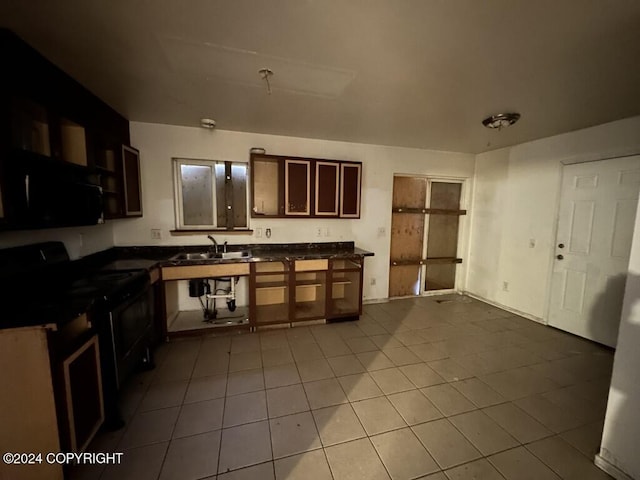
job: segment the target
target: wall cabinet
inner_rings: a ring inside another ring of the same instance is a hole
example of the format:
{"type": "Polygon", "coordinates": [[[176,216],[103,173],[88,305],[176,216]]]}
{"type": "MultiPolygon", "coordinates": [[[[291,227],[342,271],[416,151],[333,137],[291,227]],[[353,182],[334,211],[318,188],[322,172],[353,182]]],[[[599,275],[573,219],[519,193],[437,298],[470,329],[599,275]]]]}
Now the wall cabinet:
{"type": "Polygon", "coordinates": [[[258,154],[251,154],[251,182],[252,218],[272,217],[277,218],[308,218],[312,217],[333,218],[360,218],[360,200],[362,163],[353,162],[258,154]]]}
{"type": "Polygon", "coordinates": [[[122,176],[124,196],[124,215],[128,217],[142,216],[142,199],[139,152],[137,149],[124,145],[122,147],[122,176]]]}
{"type": "Polygon", "coordinates": [[[0,42],[6,74],[0,78],[0,197],[0,225],[6,228],[31,228],[65,226],[50,224],[39,225],[26,218],[29,201],[24,185],[29,171],[56,171],[52,178],[61,178],[71,171],[76,181],[102,186],[104,218],[118,218],[141,215],[140,174],[137,150],[129,148],[129,124],[127,120],[10,32],[0,29],[0,42]]]}
{"type": "Polygon", "coordinates": [[[342,163],[340,166],[340,194],[341,198],[340,209],[340,216],[348,218],[360,218],[361,174],[361,164],[349,163],[342,163]]]}
{"type": "Polygon", "coordinates": [[[315,161],[315,215],[320,216],[337,216],[339,213],[339,200],[340,163],[327,161],[315,161]]]}
{"type": "Polygon", "coordinates": [[[311,213],[311,162],[308,160],[299,160],[285,159],[285,215],[296,216],[309,216],[311,213]]]}

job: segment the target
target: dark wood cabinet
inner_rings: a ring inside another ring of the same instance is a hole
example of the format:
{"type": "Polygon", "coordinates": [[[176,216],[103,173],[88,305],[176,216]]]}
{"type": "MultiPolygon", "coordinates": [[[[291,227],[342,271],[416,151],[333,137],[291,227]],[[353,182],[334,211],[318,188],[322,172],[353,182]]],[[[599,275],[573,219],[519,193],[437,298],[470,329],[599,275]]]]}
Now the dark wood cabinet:
{"type": "Polygon", "coordinates": [[[124,215],[128,217],[138,216],[142,216],[142,199],[139,152],[137,149],[124,145],[122,147],[122,164],[124,195],[124,215]]]}
{"type": "Polygon", "coordinates": [[[141,215],[140,174],[138,152],[129,147],[129,124],[127,120],[9,31],[0,28],[0,48],[3,53],[4,72],[0,80],[0,227],[5,228],[37,228],[67,226],[54,224],[37,224],[26,218],[29,201],[28,187],[24,188],[25,180],[31,171],[50,171],[56,173],[50,176],[52,185],[47,191],[55,189],[55,179],[69,176],[67,172],[72,172],[74,180],[102,187],[104,215],[106,219],[141,215]]]}
{"type": "Polygon", "coordinates": [[[340,192],[341,196],[340,209],[340,216],[347,218],[360,218],[360,212],[361,177],[361,164],[353,163],[342,163],[340,166],[340,192]]]}
{"type": "Polygon", "coordinates": [[[360,316],[362,312],[363,261],[363,257],[351,259],[331,259],[329,263],[328,279],[329,293],[327,296],[327,319],[345,319],[356,318],[360,316]]]}
{"type": "Polygon", "coordinates": [[[300,216],[309,216],[311,213],[311,162],[308,160],[299,160],[285,159],[285,215],[300,216]]]}
{"type": "Polygon", "coordinates": [[[357,162],[281,156],[261,154],[252,154],[250,159],[251,171],[251,189],[252,209],[251,214],[253,218],[275,217],[284,218],[360,218],[360,204],[362,163],[357,162]]]}
{"type": "Polygon", "coordinates": [[[316,161],[315,178],[315,215],[320,216],[337,216],[339,213],[339,192],[340,162],[316,161]]]}
{"type": "Polygon", "coordinates": [[[249,296],[250,324],[252,328],[280,324],[322,320],[345,320],[358,319],[362,312],[363,270],[363,256],[344,259],[315,259],[288,261],[272,261],[251,263],[249,296]]]}

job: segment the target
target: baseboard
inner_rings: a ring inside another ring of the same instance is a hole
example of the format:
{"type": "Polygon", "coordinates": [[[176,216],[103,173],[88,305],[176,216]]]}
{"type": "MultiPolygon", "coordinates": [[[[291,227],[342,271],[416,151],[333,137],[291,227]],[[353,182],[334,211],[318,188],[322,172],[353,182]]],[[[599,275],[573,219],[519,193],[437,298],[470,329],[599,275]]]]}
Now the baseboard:
{"type": "Polygon", "coordinates": [[[600,455],[600,454],[596,454],[594,461],[594,464],[606,473],[611,476],[617,480],[633,480],[633,478],[628,475],[600,455]]]}
{"type": "Polygon", "coordinates": [[[363,298],[363,305],[370,304],[374,304],[387,303],[389,302],[389,298],[381,298],[377,299],[368,299],[364,300],[363,298]]]}
{"type": "Polygon", "coordinates": [[[547,324],[543,319],[507,306],[491,300],[485,298],[467,291],[465,291],[462,293],[475,299],[491,305],[509,312],[523,317],[541,324],[545,325],[547,324]]]}

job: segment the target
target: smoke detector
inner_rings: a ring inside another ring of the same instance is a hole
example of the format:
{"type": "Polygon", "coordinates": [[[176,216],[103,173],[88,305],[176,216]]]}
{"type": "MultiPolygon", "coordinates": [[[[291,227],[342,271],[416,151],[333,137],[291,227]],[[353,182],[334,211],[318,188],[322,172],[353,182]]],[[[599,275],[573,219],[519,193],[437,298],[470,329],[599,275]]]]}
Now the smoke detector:
{"type": "Polygon", "coordinates": [[[216,121],[212,119],[208,118],[203,118],[200,120],[200,124],[202,128],[210,129],[214,129],[216,126],[216,121]]]}

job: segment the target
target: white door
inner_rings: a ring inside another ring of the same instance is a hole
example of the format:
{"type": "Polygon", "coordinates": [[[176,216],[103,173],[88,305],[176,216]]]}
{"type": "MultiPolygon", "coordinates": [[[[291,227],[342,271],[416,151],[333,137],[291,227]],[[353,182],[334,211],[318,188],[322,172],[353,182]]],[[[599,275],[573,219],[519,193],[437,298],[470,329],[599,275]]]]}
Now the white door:
{"type": "Polygon", "coordinates": [[[564,166],[554,264],[550,299],[549,324],[555,327],[609,346],[616,346],[623,296],[640,185],[640,156],[631,157],[564,166]]]}

